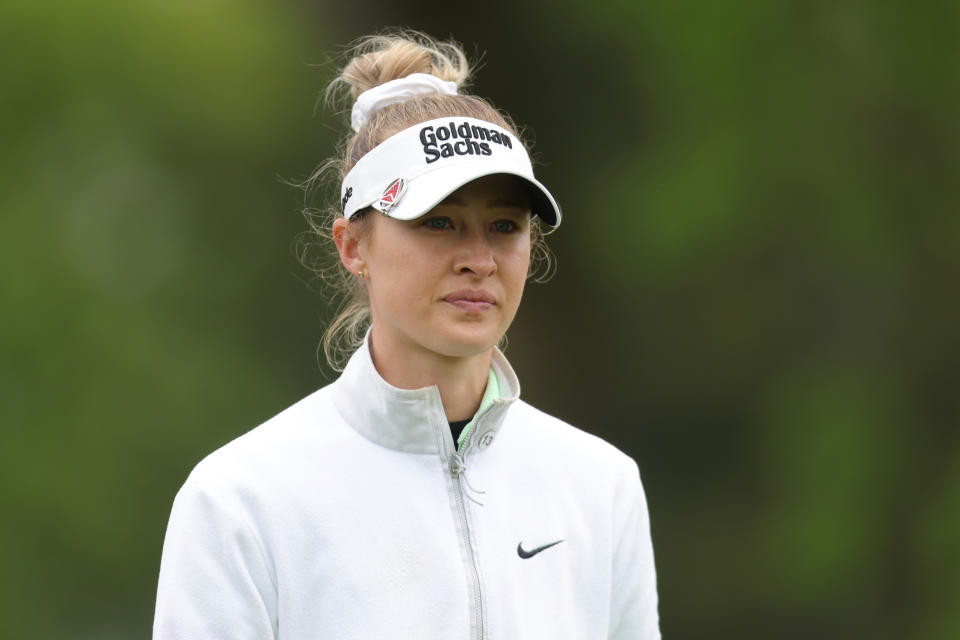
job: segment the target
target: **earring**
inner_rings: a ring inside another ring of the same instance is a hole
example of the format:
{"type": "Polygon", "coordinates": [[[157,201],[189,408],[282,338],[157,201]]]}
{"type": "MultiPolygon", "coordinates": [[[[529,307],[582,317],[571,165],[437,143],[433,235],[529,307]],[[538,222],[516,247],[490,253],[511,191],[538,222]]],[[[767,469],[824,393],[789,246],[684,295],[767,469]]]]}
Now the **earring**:
{"type": "Polygon", "coordinates": [[[367,274],[362,270],[360,270],[357,275],[361,280],[365,280],[367,276],[367,274]]]}

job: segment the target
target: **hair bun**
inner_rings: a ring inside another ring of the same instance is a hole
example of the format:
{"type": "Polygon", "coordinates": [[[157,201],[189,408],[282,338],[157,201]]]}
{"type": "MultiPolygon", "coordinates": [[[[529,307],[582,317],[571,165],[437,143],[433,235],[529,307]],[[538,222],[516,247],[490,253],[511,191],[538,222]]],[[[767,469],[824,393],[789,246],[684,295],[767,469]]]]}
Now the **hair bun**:
{"type": "Polygon", "coordinates": [[[460,46],[453,42],[437,42],[425,35],[415,32],[400,32],[392,34],[370,36],[359,41],[351,51],[351,59],[340,74],[338,81],[349,86],[350,95],[354,101],[364,92],[385,83],[416,73],[429,74],[442,80],[455,83],[458,89],[465,86],[470,75],[469,64],[460,46]]]}

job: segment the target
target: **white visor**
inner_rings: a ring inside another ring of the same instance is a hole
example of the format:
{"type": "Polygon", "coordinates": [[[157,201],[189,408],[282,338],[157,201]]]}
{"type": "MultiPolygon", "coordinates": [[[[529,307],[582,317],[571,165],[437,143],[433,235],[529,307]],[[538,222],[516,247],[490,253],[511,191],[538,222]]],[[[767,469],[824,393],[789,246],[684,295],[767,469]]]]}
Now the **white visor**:
{"type": "Polygon", "coordinates": [[[419,123],[390,137],[362,157],[346,176],[341,187],[341,203],[344,216],[348,219],[369,206],[394,219],[412,220],[426,213],[461,186],[480,177],[495,174],[509,174],[521,178],[531,200],[532,213],[538,216],[549,226],[558,226],[562,213],[549,191],[534,178],[532,166],[523,144],[512,134],[489,122],[467,117],[447,117],[419,123]]]}

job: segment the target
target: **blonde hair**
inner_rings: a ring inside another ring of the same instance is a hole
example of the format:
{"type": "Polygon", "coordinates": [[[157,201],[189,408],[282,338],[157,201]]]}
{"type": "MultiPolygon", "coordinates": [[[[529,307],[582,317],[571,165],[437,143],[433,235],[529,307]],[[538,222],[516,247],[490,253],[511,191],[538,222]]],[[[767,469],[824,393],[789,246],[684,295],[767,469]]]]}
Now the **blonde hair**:
{"type": "MultiPolygon", "coordinates": [[[[460,45],[454,42],[438,42],[421,33],[413,31],[396,31],[361,38],[348,51],[349,61],[325,92],[325,103],[355,101],[362,92],[393,80],[415,73],[426,73],[457,84],[458,95],[432,94],[414,97],[379,110],[355,133],[351,132],[339,145],[337,154],[323,163],[301,184],[305,198],[304,214],[311,228],[297,238],[295,249],[302,264],[316,275],[334,298],[341,298],[337,314],[325,330],[321,345],[327,361],[334,370],[341,371],[349,357],[363,341],[370,319],[370,310],[366,287],[342,266],[331,238],[332,221],[342,215],[337,196],[326,207],[314,208],[310,203],[320,187],[339,197],[339,184],[360,158],[389,137],[418,123],[438,118],[466,116],[493,123],[513,133],[522,140],[512,120],[485,100],[476,96],[459,94],[471,78],[471,67],[460,45]]],[[[548,279],[554,270],[553,258],[543,238],[538,217],[531,223],[531,267],[527,277],[539,282],[548,279]]],[[[369,218],[362,212],[350,221],[360,235],[366,232],[369,218]]]]}

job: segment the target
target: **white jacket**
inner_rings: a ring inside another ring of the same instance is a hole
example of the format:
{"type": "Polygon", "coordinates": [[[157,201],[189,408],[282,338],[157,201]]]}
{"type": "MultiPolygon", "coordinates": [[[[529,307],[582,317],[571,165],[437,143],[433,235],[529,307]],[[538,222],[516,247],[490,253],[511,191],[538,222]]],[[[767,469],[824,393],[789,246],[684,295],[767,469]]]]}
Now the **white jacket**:
{"type": "Polygon", "coordinates": [[[377,374],[365,345],[355,353],[340,378],[207,457],[194,469],[174,501],[163,550],[154,625],[154,639],[389,639],[436,640],[604,639],[641,640],[659,638],[654,565],[646,503],[635,462],[608,444],[518,400],[520,386],[507,360],[496,350],[492,366],[501,386],[501,397],[479,413],[460,451],[456,450],[436,387],[405,391],[391,386],[377,374]]]}

